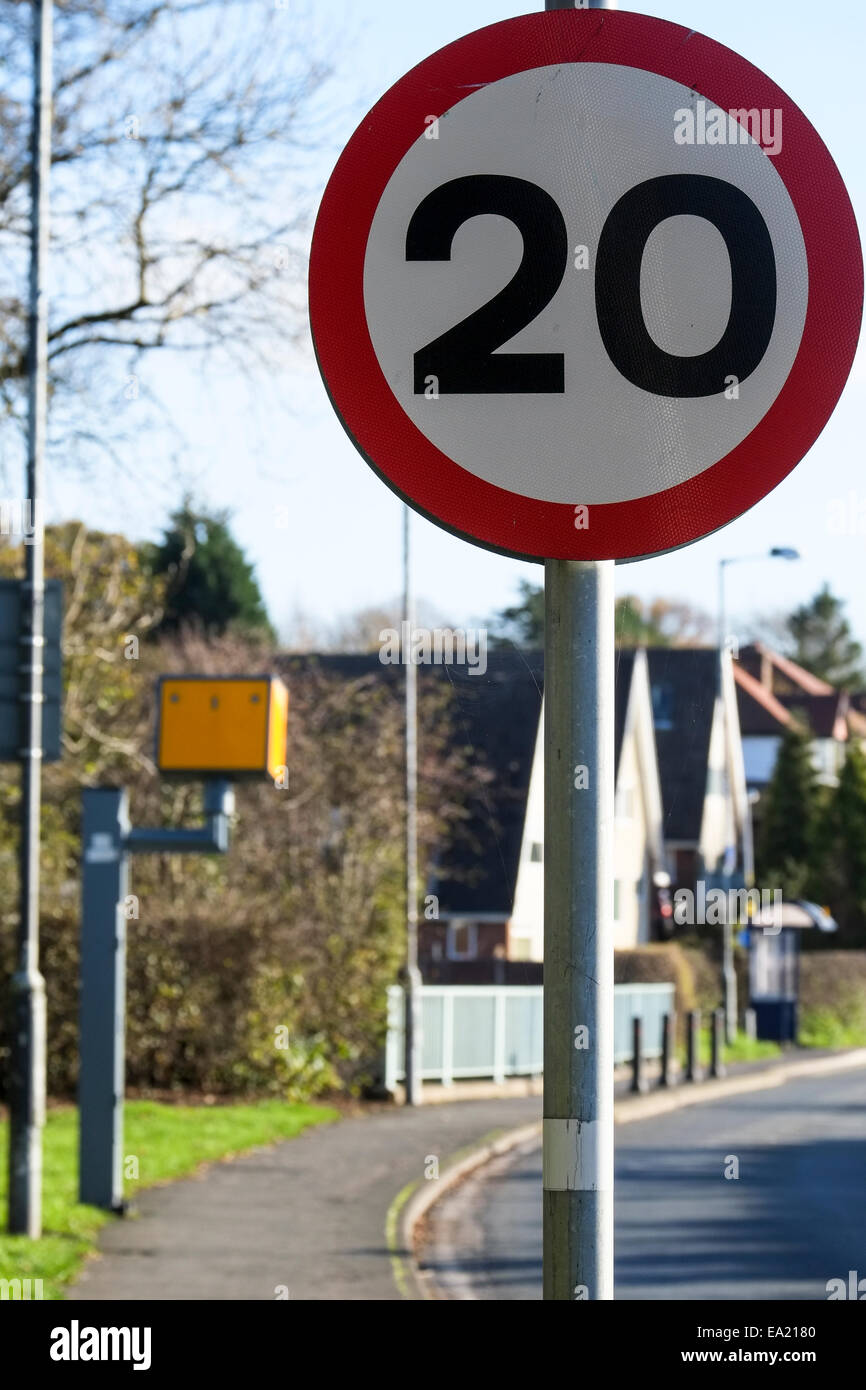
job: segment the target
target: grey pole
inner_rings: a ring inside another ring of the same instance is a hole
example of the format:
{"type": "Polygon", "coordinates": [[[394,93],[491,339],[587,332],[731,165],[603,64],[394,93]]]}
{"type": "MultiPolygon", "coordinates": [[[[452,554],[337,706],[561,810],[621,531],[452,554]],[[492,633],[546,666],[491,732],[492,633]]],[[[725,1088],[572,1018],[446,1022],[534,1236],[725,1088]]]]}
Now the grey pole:
{"type": "Polygon", "coordinates": [[[718,577],[718,645],[720,654],[725,646],[727,637],[726,628],[725,585],[725,568],[729,561],[723,558],[719,560],[718,577]]]}
{"type": "MultiPolygon", "coordinates": [[[[613,962],[612,927],[614,747],[614,562],[547,561],[545,568],[545,680],[544,1061],[544,1299],[613,1299],[613,962]],[[577,787],[578,767],[587,768],[586,786],[577,787]],[[589,1045],[576,1047],[579,1036],[589,1045]],[[585,1025],[588,1035],[574,1032],[585,1025]]],[[[616,0],[545,0],[545,9],[616,8],[616,0]]]]}
{"type": "Polygon", "coordinates": [[[129,853],[225,853],[229,848],[230,820],[234,807],[234,790],[226,778],[208,778],[204,790],[204,825],[192,829],[130,827],[125,789],[84,789],[82,809],[82,889],[79,1106],[79,1192],[81,1202],[123,1212],[123,1116],[125,1085],[126,924],[125,901],[129,888],[129,853]]]}
{"type": "Polygon", "coordinates": [[[558,1300],[613,1299],[613,954],[612,928],[614,741],[614,563],[547,560],[545,570],[545,700],[544,1041],[544,1298],[558,1300]]]}
{"type": "Polygon", "coordinates": [[[20,907],[17,964],[11,982],[12,1019],[9,1092],[10,1127],[9,1232],[38,1238],[42,1229],[42,1133],[45,1107],[46,1027],[45,983],[39,968],[39,893],[44,624],[44,536],[42,519],[47,357],[45,271],[47,255],[52,93],[52,0],[33,0],[33,48],[34,76],[31,139],[30,201],[31,209],[28,345],[28,415],[26,489],[32,534],[25,546],[25,575],[21,607],[22,775],[20,865],[20,907]]]}
{"type": "Polygon", "coordinates": [[[405,1097],[407,1105],[420,1105],[423,1099],[421,1073],[422,1047],[421,976],[418,964],[418,852],[417,829],[417,667],[412,659],[412,637],[415,621],[415,609],[410,550],[410,509],[404,505],[403,521],[404,617],[405,709],[406,835],[406,917],[407,923],[405,977],[405,1097]]]}
{"type": "Polygon", "coordinates": [[[87,789],[83,792],[79,1114],[79,1201],[115,1211],[123,1210],[123,1102],[125,1086],[125,990],[126,922],[124,903],[128,888],[128,856],[124,845],[129,832],[127,792],[119,789],[87,789]]]}
{"type": "MultiPolygon", "coordinates": [[[[733,926],[730,920],[730,913],[726,908],[722,931],[723,957],[722,978],[725,1013],[725,1030],[728,1043],[734,1043],[736,1036],[738,1007],[737,998],[737,985],[733,954],[733,926]]],[[[727,644],[725,597],[725,567],[732,561],[722,558],[719,562],[719,587],[718,678],[719,696],[723,698],[727,644]]]]}

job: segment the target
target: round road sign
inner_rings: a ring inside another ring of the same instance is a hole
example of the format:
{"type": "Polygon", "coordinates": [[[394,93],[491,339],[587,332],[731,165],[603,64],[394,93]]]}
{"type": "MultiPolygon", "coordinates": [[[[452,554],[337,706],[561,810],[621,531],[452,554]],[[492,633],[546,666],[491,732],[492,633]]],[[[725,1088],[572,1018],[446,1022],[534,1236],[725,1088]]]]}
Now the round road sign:
{"type": "Polygon", "coordinates": [[[412,506],[447,529],[489,548],[528,558],[633,559],[687,544],[732,521],[775,487],[811,447],[836,404],[854,357],[862,305],[862,264],[854,216],[841,177],[819,136],[793,102],[762,72],[712,40],[655,18],[621,12],[578,10],[527,15],[468,35],[425,60],[388,91],[357,129],[334,170],[321,204],[311,252],[310,309],[316,354],[332,402],[351,438],[378,474],[412,506]]]}

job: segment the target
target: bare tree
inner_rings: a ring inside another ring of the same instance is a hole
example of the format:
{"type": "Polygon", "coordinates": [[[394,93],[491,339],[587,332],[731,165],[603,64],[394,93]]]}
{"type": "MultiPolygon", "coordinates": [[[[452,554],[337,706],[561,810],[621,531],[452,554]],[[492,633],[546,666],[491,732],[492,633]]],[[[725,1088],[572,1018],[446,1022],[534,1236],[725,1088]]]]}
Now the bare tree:
{"type": "MultiPolygon", "coordinates": [[[[300,4],[266,0],[56,0],[49,351],[53,432],[67,445],[74,436],[79,458],[92,458],[123,431],[123,410],[92,416],[94,395],[121,403],[142,391],[136,363],[155,349],[220,360],[239,370],[285,363],[285,348],[302,332],[305,234],[312,206],[304,193],[311,155],[327,121],[321,97],[330,70],[300,4]]],[[[4,56],[4,87],[0,99],[0,402],[7,425],[22,413],[26,366],[26,287],[30,5],[22,0],[0,0],[0,51],[4,56]]]]}

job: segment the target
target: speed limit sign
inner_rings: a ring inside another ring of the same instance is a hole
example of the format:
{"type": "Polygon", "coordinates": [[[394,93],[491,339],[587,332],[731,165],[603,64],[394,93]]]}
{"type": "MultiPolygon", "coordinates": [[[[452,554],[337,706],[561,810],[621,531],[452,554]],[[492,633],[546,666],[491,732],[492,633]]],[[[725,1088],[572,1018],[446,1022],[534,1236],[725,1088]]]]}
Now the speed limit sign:
{"type": "Polygon", "coordinates": [[[732,521],[775,487],[810,448],[834,408],[853,360],[862,306],[862,264],[853,212],[839,173],[819,136],[794,103],[761,71],[714,41],[664,21],[629,13],[575,10],[529,15],[472,33],[423,61],[386,93],[351,137],[324,193],[311,251],[310,306],[315,350],[331,400],[351,438],[378,474],[413,507],[454,533],[498,551],[532,559],[633,559],[687,544],[732,521]]]}

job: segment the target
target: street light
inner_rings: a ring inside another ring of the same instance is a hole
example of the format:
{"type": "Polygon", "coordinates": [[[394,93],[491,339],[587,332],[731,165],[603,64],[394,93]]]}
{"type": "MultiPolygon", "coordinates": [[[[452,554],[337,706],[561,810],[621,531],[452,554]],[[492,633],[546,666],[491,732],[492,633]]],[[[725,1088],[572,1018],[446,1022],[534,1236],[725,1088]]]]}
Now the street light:
{"type": "Polygon", "coordinates": [[[48,251],[48,191],[51,157],[53,0],[35,0],[32,6],[34,78],[33,82],[30,175],[30,248],[27,356],[28,397],[26,497],[34,524],[34,534],[25,548],[25,577],[21,593],[21,757],[22,765],[19,860],[20,902],[16,966],[10,982],[12,1009],[9,1070],[9,1233],[36,1238],[42,1235],[42,1133],[44,1125],[46,1073],[46,1023],[45,982],[39,968],[39,926],[41,771],[43,758],[44,652],[45,603],[43,502],[47,380],[47,331],[45,274],[48,251]]]}
{"type": "Polygon", "coordinates": [[[721,653],[726,644],[727,635],[725,630],[726,626],[725,593],[725,567],[738,563],[755,562],[778,558],[792,561],[801,559],[799,551],[792,547],[777,546],[762,554],[731,557],[720,559],[719,565],[718,645],[721,653]]]}
{"type": "MultiPolygon", "coordinates": [[[[737,563],[762,561],[777,558],[791,561],[801,559],[799,552],[793,547],[775,546],[764,554],[724,558],[719,561],[719,587],[718,640],[719,651],[718,670],[718,689],[721,694],[723,678],[723,656],[727,643],[725,605],[725,567],[737,563]]],[[[730,1044],[735,1041],[737,1022],[737,988],[733,957],[733,925],[730,919],[730,913],[727,909],[724,914],[723,937],[723,993],[725,1013],[725,1027],[726,1041],[730,1044]]]]}

